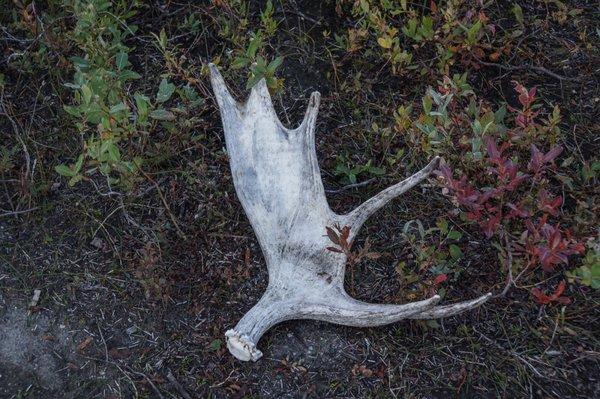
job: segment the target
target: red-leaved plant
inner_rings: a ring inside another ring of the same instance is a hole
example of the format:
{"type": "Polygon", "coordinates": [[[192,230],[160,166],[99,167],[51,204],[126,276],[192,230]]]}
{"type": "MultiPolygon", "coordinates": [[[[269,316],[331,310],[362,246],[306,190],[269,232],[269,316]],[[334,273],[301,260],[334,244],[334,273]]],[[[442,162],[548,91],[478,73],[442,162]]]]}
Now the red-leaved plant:
{"type": "MultiPolygon", "coordinates": [[[[444,187],[443,192],[451,197],[453,201],[463,212],[466,219],[478,225],[487,239],[496,237],[508,243],[513,256],[519,259],[524,269],[530,270],[539,266],[546,272],[553,272],[557,266],[568,263],[568,256],[584,252],[584,245],[573,238],[569,230],[562,230],[560,224],[551,224],[548,218],[559,216],[563,199],[560,195],[554,196],[544,187],[548,180],[548,173],[556,169],[554,161],[563,149],[559,145],[546,152],[540,151],[535,145],[531,145],[531,157],[525,169],[515,162],[516,152],[512,158],[508,153],[515,145],[510,139],[498,145],[495,139],[488,137],[486,142],[487,150],[481,166],[487,177],[483,179],[475,175],[482,188],[476,187],[464,173],[458,180],[447,165],[442,165],[437,173],[444,187]]],[[[538,290],[532,292],[538,302],[548,303],[554,301],[566,303],[562,287],[560,292],[550,297],[545,296],[538,290]]],[[[526,112],[518,111],[517,124],[530,123],[530,115],[526,112]]],[[[534,95],[535,91],[524,92],[520,95],[527,111],[529,98],[534,95]]]]}
{"type": "Polygon", "coordinates": [[[573,239],[569,230],[562,231],[559,225],[555,226],[548,222],[549,216],[558,217],[563,200],[562,196],[553,196],[546,189],[537,187],[540,180],[545,178],[546,172],[555,168],[553,161],[561,153],[561,147],[556,147],[544,154],[533,145],[526,173],[519,171],[519,165],[515,164],[505,153],[511,146],[511,142],[504,142],[499,148],[494,139],[487,138],[487,154],[483,160],[493,186],[480,189],[475,188],[467,179],[467,175],[462,175],[460,179],[455,179],[448,165],[442,165],[437,173],[442,179],[445,194],[451,195],[454,201],[465,213],[467,219],[478,224],[487,239],[499,234],[507,234],[518,239],[513,241],[514,249],[527,260],[526,267],[532,267],[540,264],[545,271],[552,272],[556,265],[568,263],[567,256],[584,251],[584,246],[573,239]],[[532,199],[530,193],[537,191],[537,196],[532,199]],[[528,184],[520,189],[526,181],[528,184]]]}
{"type": "Polygon", "coordinates": [[[544,294],[541,290],[537,288],[533,288],[531,292],[534,297],[536,302],[540,304],[545,305],[555,302],[560,303],[565,305],[570,303],[572,301],[567,297],[562,295],[566,288],[566,284],[563,279],[558,285],[554,293],[550,295],[544,294]]]}

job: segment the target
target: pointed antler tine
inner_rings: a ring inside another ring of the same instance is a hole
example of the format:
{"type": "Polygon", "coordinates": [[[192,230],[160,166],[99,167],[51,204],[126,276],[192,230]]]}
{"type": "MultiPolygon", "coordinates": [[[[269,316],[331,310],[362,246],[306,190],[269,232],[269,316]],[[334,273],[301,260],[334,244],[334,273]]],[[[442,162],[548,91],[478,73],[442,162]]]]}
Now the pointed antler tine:
{"type": "Polygon", "coordinates": [[[238,109],[238,104],[230,93],[225,83],[221,74],[215,64],[209,63],[210,78],[213,90],[222,115],[223,120],[231,115],[237,115],[238,109]]]}
{"type": "Polygon", "coordinates": [[[276,121],[282,126],[275,111],[269,89],[265,78],[261,78],[251,89],[249,97],[244,106],[244,112],[256,113],[257,112],[266,112],[272,120],[276,121]]]}
{"type": "Polygon", "coordinates": [[[306,129],[310,133],[314,134],[317,117],[319,110],[321,94],[317,91],[311,92],[311,94],[304,118],[299,128],[300,129],[306,129]]]}
{"type": "Polygon", "coordinates": [[[452,316],[477,307],[488,301],[492,296],[491,292],[472,300],[449,305],[439,306],[433,308],[410,316],[407,318],[414,319],[431,319],[442,318],[452,316]]]}
{"type": "Polygon", "coordinates": [[[339,291],[326,301],[313,304],[308,304],[304,306],[300,315],[303,318],[315,319],[343,325],[362,327],[369,327],[389,324],[412,316],[426,311],[434,307],[442,299],[439,295],[420,301],[403,304],[376,304],[359,301],[349,296],[347,293],[339,291]]]}
{"type": "Polygon", "coordinates": [[[251,96],[256,95],[262,98],[266,98],[271,99],[271,97],[268,86],[266,80],[266,78],[262,77],[251,89],[251,96]]]}
{"type": "Polygon", "coordinates": [[[345,219],[343,223],[351,228],[350,241],[354,238],[365,221],[374,213],[380,209],[393,199],[398,196],[404,193],[418,184],[429,176],[438,166],[441,158],[437,156],[430,161],[428,165],[408,178],[382,191],[369,199],[359,206],[353,211],[348,214],[343,216],[345,219]]]}

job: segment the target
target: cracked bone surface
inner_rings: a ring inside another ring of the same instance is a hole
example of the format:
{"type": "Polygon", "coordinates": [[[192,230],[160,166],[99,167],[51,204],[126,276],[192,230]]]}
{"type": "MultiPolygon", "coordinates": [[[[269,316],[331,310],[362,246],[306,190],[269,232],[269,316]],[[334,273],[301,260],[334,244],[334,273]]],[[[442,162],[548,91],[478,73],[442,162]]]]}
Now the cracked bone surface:
{"type": "Polygon", "coordinates": [[[275,324],[292,319],[310,319],[357,327],[385,325],[402,319],[429,319],[451,316],[476,307],[487,301],[490,293],[473,300],[442,306],[436,306],[440,299],[437,295],[421,301],[398,305],[365,303],[352,298],[343,290],[346,255],[326,250],[331,244],[326,234],[326,227],[345,226],[350,228],[349,243],[353,240],[367,218],[390,201],[426,179],[439,163],[437,156],[426,167],[404,180],[384,190],[345,215],[338,215],[331,210],[326,199],[315,151],[315,129],[320,97],[318,92],[312,93],[304,119],[297,129],[286,129],[276,116],[264,78],[254,86],[246,104],[237,103],[229,92],[216,66],[210,63],[211,84],[220,110],[235,190],[261,246],[268,269],[269,278],[268,287],[259,302],[246,313],[234,328],[226,332],[228,350],[241,361],[257,360],[263,355],[256,345],[264,333],[275,324]]]}

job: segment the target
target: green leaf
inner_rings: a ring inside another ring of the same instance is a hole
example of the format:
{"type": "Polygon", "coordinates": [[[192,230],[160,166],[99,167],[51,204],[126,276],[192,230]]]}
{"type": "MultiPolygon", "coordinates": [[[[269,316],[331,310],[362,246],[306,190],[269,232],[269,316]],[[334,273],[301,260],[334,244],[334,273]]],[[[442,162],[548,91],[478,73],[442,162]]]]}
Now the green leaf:
{"type": "Polygon", "coordinates": [[[100,147],[100,154],[104,154],[108,152],[108,150],[109,146],[113,145],[112,139],[108,139],[108,140],[102,142],[101,146],[100,147]]]}
{"type": "Polygon", "coordinates": [[[76,163],[73,168],[73,169],[75,173],[79,173],[83,164],[84,158],[83,154],[80,154],[76,163]]]}
{"type": "Polygon", "coordinates": [[[128,54],[122,51],[118,53],[117,54],[115,58],[115,64],[118,70],[120,70],[124,68],[129,64],[128,59],[128,54]]]}
{"type": "Polygon", "coordinates": [[[113,143],[111,143],[108,147],[109,160],[116,163],[119,162],[121,158],[119,150],[117,146],[113,143]]]}
{"type": "Polygon", "coordinates": [[[158,42],[161,49],[165,50],[167,45],[167,37],[164,28],[162,28],[159,34],[159,38],[158,42]]]}
{"type": "Polygon", "coordinates": [[[139,74],[131,70],[123,70],[119,75],[118,77],[119,81],[124,82],[128,80],[140,79],[141,77],[139,74]]]}
{"type": "Polygon", "coordinates": [[[428,95],[427,95],[422,98],[423,108],[424,112],[428,115],[431,111],[433,102],[432,101],[431,97],[428,95]]]}
{"type": "Polygon", "coordinates": [[[442,234],[446,234],[448,230],[448,222],[446,219],[442,219],[442,218],[437,220],[436,224],[442,234]]]}
{"type": "Polygon", "coordinates": [[[82,85],[81,87],[81,91],[83,98],[85,104],[89,104],[91,100],[92,96],[92,92],[89,86],[85,85],[82,85]]]}
{"type": "Polygon", "coordinates": [[[250,89],[258,83],[264,76],[265,75],[259,74],[253,74],[248,81],[246,87],[248,89],[250,89]]]}
{"type": "Polygon", "coordinates": [[[67,113],[75,117],[79,117],[81,116],[81,112],[79,107],[70,106],[64,105],[63,108],[67,113]]]}
{"type": "Polygon", "coordinates": [[[269,71],[273,72],[280,66],[283,61],[283,59],[282,57],[278,57],[276,58],[270,62],[267,68],[269,71]]]}
{"type": "Polygon", "coordinates": [[[209,348],[215,351],[220,350],[222,346],[222,341],[219,339],[215,339],[210,343],[209,348]]]}
{"type": "Polygon", "coordinates": [[[146,96],[138,92],[134,93],[134,98],[136,102],[136,106],[138,113],[138,117],[143,117],[147,116],[148,112],[149,102],[149,98],[146,96]]]}
{"type": "Polygon", "coordinates": [[[240,69],[244,67],[250,63],[251,61],[249,58],[245,57],[236,57],[233,61],[231,65],[231,68],[234,69],[240,69]]]}
{"type": "Polygon", "coordinates": [[[246,54],[248,58],[253,59],[256,57],[256,53],[259,47],[261,46],[262,42],[262,38],[259,34],[255,34],[251,39],[250,43],[247,49],[246,54]]]}
{"type": "Polygon", "coordinates": [[[100,122],[102,118],[105,114],[105,112],[102,107],[98,104],[94,102],[92,102],[87,109],[84,110],[84,114],[88,121],[89,122],[93,124],[96,124],[100,122]]]}
{"type": "Polygon", "coordinates": [[[81,70],[87,70],[88,67],[89,69],[89,61],[83,58],[73,56],[75,57],[71,57],[70,59],[73,63],[75,67],[80,69],[81,70]]]}
{"type": "Polygon", "coordinates": [[[452,258],[456,260],[461,258],[463,255],[461,250],[457,245],[453,244],[452,243],[449,247],[449,251],[452,258]]]}
{"type": "Polygon", "coordinates": [[[459,240],[461,237],[462,239],[462,233],[459,232],[455,230],[453,230],[448,233],[448,238],[454,240],[459,240]]]}
{"type": "Polygon", "coordinates": [[[515,2],[513,6],[511,9],[515,17],[515,18],[519,24],[519,25],[523,26],[524,22],[522,9],[520,5],[516,3],[515,2]]]}
{"type": "Polygon", "coordinates": [[[112,106],[109,111],[111,115],[112,114],[115,114],[123,111],[128,110],[128,109],[127,105],[123,102],[121,102],[117,104],[112,106]]]}
{"type": "Polygon", "coordinates": [[[378,44],[383,48],[386,49],[390,49],[392,46],[392,38],[388,36],[384,36],[386,37],[381,37],[377,39],[378,44]]]}
{"type": "Polygon", "coordinates": [[[55,166],[55,170],[58,174],[63,176],[70,177],[74,176],[77,173],[67,166],[63,164],[55,166]]]}
{"type": "Polygon", "coordinates": [[[507,110],[506,106],[504,105],[502,105],[494,114],[494,121],[498,124],[503,123],[507,110]]]}
{"type": "Polygon", "coordinates": [[[172,95],[175,90],[175,85],[171,83],[168,82],[166,78],[163,78],[159,86],[159,89],[157,93],[156,98],[157,102],[162,103],[168,100],[172,95]]]}
{"type": "Polygon", "coordinates": [[[150,117],[157,120],[168,121],[176,120],[175,119],[175,115],[171,112],[161,108],[154,110],[150,113],[150,117]]]}
{"type": "Polygon", "coordinates": [[[82,180],[83,178],[84,177],[80,174],[77,174],[71,178],[68,182],[68,185],[72,187],[73,186],[78,182],[82,180]]]}

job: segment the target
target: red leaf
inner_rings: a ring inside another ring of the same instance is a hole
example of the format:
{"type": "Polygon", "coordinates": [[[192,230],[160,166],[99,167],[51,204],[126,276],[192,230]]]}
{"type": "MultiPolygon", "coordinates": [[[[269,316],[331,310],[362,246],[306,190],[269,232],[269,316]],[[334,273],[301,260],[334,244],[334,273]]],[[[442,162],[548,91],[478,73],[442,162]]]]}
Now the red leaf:
{"type": "Polygon", "coordinates": [[[341,235],[342,240],[347,240],[349,236],[350,231],[350,227],[349,226],[345,226],[342,228],[341,235]]]}
{"type": "Polygon", "coordinates": [[[448,278],[446,274],[439,274],[434,280],[434,285],[437,286],[443,282],[447,280],[447,278],[448,278]]]}
{"type": "Polygon", "coordinates": [[[557,146],[553,148],[550,151],[544,155],[544,159],[546,163],[548,163],[553,162],[558,155],[562,152],[563,148],[561,146],[557,146]]]}
{"type": "Polygon", "coordinates": [[[330,227],[326,227],[327,236],[329,237],[330,241],[332,241],[334,244],[339,245],[340,243],[338,234],[332,229],[330,227]]]}
{"type": "Polygon", "coordinates": [[[495,141],[492,137],[488,137],[486,141],[487,141],[487,154],[490,159],[493,163],[500,161],[501,156],[501,152],[498,149],[497,145],[495,141]]]}
{"type": "Polygon", "coordinates": [[[536,302],[537,302],[541,304],[548,304],[550,301],[550,297],[541,292],[541,290],[537,288],[533,288],[531,291],[532,294],[535,298],[536,302]]]}
{"type": "Polygon", "coordinates": [[[530,216],[530,213],[525,209],[523,203],[518,203],[520,204],[516,205],[512,203],[507,203],[507,205],[511,210],[509,211],[508,218],[513,218],[518,217],[525,218],[530,216]]]}
{"type": "Polygon", "coordinates": [[[548,304],[553,302],[557,302],[563,304],[568,304],[572,301],[567,297],[562,295],[566,288],[566,284],[563,279],[558,285],[553,294],[549,295],[544,294],[542,291],[537,288],[532,288],[531,292],[537,302],[541,304],[548,304]]]}
{"type": "Polygon", "coordinates": [[[549,213],[554,216],[558,216],[558,208],[562,203],[562,197],[560,196],[556,197],[552,197],[546,190],[542,189],[538,195],[538,210],[549,213]]]}
{"type": "Polygon", "coordinates": [[[554,294],[551,296],[555,299],[560,296],[561,296],[564,291],[565,291],[566,285],[565,281],[564,280],[560,282],[557,287],[554,294]]]}
{"type": "Polygon", "coordinates": [[[555,159],[562,151],[562,146],[557,146],[548,151],[546,154],[542,153],[536,146],[532,144],[531,149],[531,159],[528,165],[528,170],[533,172],[537,175],[546,169],[552,166],[555,159]]]}
{"type": "Polygon", "coordinates": [[[485,220],[480,221],[479,224],[485,235],[488,239],[492,237],[497,230],[499,226],[500,222],[502,218],[502,214],[501,210],[497,210],[496,214],[492,214],[485,220]]]}

